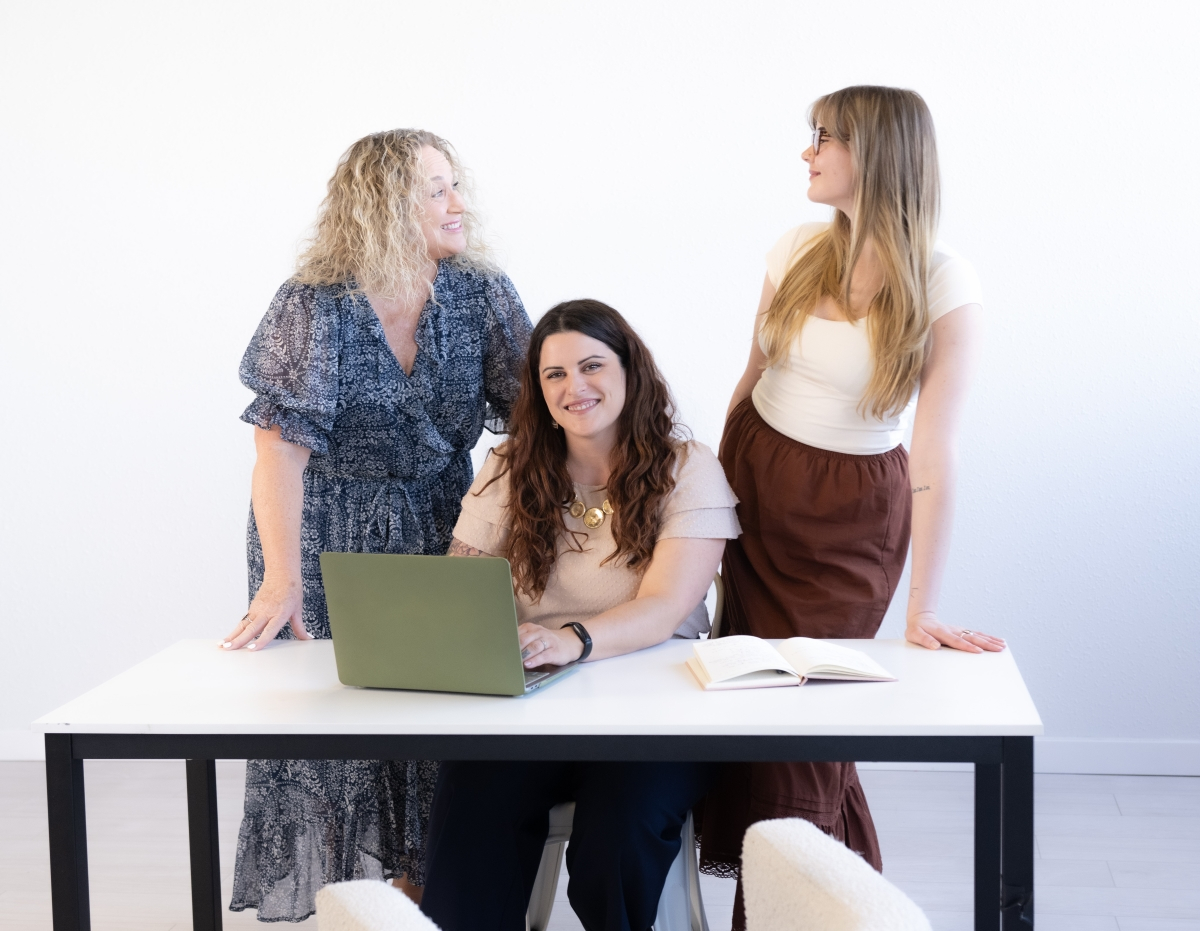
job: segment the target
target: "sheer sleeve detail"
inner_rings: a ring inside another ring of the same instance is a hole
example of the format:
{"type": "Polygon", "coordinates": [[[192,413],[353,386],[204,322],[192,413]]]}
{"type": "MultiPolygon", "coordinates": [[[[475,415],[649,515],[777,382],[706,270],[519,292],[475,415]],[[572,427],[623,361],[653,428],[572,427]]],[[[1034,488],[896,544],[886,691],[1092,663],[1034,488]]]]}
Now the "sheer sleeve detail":
{"type": "Polygon", "coordinates": [[[280,288],[244,354],[239,370],[241,382],[257,395],[240,419],[264,429],[279,425],[284,439],[323,455],[327,453],[336,410],[338,387],[339,323],[336,300],[322,290],[290,281],[280,288]]]}
{"type": "Polygon", "coordinates": [[[733,539],[740,535],[741,529],[735,511],[738,500],[729,485],[719,461],[709,448],[703,444],[691,440],[681,449],[676,470],[676,486],[664,508],[662,528],[658,539],[689,537],[733,539]]]}
{"type": "Polygon", "coordinates": [[[521,367],[524,363],[532,326],[522,302],[511,281],[506,275],[500,273],[489,279],[487,291],[486,341],[484,355],[484,389],[487,406],[484,426],[493,433],[507,433],[506,421],[511,414],[519,389],[521,367]]]}

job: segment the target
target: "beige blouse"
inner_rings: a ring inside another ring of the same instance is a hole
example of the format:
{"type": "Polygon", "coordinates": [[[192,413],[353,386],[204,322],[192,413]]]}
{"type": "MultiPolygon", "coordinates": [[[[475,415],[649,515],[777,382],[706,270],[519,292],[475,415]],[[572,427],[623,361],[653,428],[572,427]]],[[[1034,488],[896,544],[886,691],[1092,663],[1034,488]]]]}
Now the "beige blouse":
{"type": "MultiPolygon", "coordinates": [[[[574,620],[585,624],[591,618],[636,597],[642,575],[615,561],[601,567],[601,562],[615,550],[611,517],[595,530],[588,530],[581,519],[564,512],[566,528],[581,533],[582,552],[571,549],[566,539],[560,541],[558,555],[541,599],[535,604],[522,593],[516,592],[518,620],[556,628],[574,620]]],[[[676,486],[664,505],[663,523],[658,539],[677,538],[734,539],[742,532],[734,509],[738,502],[727,482],[722,467],[709,447],[691,440],[682,449],[675,468],[676,486]]],[[[453,537],[489,554],[504,555],[509,531],[507,513],[509,486],[507,475],[477,495],[499,470],[500,458],[490,454],[465,497],[453,537]]],[[[676,632],[675,637],[695,638],[710,627],[705,605],[701,601],[676,632]]],[[[586,507],[599,507],[605,498],[604,487],[575,484],[575,490],[586,507]]]]}

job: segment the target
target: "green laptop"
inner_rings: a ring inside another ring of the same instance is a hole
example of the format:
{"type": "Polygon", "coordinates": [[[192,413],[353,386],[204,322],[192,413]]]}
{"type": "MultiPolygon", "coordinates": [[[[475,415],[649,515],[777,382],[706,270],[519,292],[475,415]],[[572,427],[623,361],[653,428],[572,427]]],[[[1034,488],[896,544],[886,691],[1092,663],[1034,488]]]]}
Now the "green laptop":
{"type": "Polygon", "coordinates": [[[574,670],[574,665],[525,670],[521,661],[512,578],[508,561],[501,558],[339,553],[324,552],[320,560],[339,680],[350,686],[519,696],[548,685],[574,670]]]}

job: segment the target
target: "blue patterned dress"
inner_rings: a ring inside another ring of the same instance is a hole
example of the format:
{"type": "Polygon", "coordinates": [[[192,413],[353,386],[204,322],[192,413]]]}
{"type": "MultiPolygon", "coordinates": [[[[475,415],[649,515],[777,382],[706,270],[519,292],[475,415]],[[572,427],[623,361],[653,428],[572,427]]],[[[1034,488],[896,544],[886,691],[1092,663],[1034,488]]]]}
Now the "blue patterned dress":
{"type": "MultiPolygon", "coordinates": [[[[415,332],[417,351],[411,375],[406,375],[388,344],[381,323],[365,298],[351,296],[345,287],[313,287],[289,281],[281,287],[247,349],[240,368],[241,381],[258,395],[241,419],[264,429],[279,424],[284,439],[313,451],[305,471],[301,536],[304,626],[314,638],[331,636],[318,562],[321,551],[424,554],[445,554],[473,472],[469,454],[486,425],[498,429],[513,405],[532,324],[507,276],[468,269],[443,259],[415,332]]],[[[244,816],[239,835],[231,910],[257,909],[259,921],[299,921],[313,914],[315,893],[327,882],[405,875],[423,883],[424,838],[438,764],[431,761],[253,761],[248,762],[244,816]]],[[[261,545],[251,509],[248,531],[249,588],[252,599],[265,574],[261,545]]],[[[278,637],[293,637],[286,626],[278,637]]]]}

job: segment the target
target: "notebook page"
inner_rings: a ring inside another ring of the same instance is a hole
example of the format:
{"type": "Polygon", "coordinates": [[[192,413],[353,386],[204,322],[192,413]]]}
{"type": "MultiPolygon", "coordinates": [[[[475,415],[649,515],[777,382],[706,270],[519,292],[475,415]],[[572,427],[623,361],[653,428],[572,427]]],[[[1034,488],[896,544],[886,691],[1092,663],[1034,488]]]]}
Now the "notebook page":
{"type": "Polygon", "coordinates": [[[793,675],[773,670],[754,672],[717,682],[712,681],[702,667],[697,657],[693,656],[688,658],[685,664],[705,691],[768,688],[787,686],[798,686],[804,681],[793,675]]]}
{"type": "Polygon", "coordinates": [[[803,675],[818,678],[853,678],[894,680],[894,676],[863,652],[822,640],[807,638],[790,638],[779,645],[778,651],[803,675]]]}
{"type": "Polygon", "coordinates": [[[796,671],[772,645],[756,637],[738,635],[711,640],[699,641],[694,644],[694,652],[711,680],[717,682],[759,671],[779,669],[797,675],[796,671]]]}

